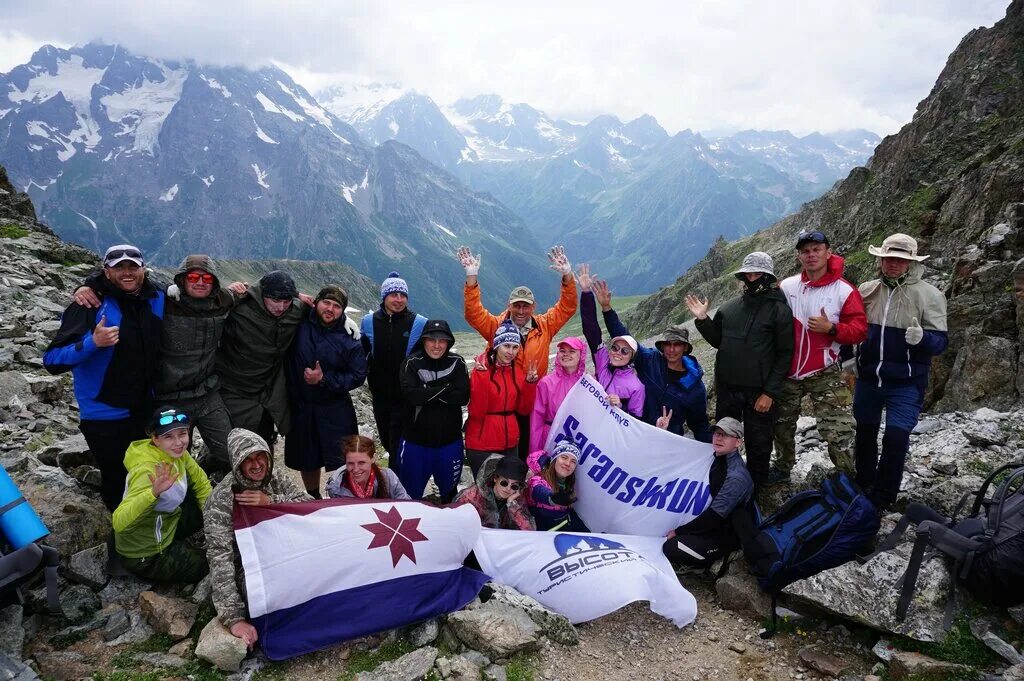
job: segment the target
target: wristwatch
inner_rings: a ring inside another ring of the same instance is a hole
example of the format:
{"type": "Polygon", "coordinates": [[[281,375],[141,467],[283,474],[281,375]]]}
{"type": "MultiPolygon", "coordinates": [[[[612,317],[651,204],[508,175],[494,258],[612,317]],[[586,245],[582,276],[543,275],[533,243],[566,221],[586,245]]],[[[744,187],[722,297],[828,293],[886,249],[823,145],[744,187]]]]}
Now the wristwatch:
{"type": "Polygon", "coordinates": [[[826,333],[830,336],[836,336],[837,334],[837,325],[834,323],[832,323],[830,328],[828,332],[826,333]]]}

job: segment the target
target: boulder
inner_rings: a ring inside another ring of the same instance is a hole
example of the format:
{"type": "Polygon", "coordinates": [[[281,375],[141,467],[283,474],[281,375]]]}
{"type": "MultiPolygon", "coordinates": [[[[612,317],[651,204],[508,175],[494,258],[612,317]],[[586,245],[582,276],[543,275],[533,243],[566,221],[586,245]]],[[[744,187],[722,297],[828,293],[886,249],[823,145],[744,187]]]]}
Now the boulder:
{"type": "Polygon", "coordinates": [[[371,672],[356,674],[355,681],[417,681],[426,677],[431,671],[438,656],[438,649],[427,646],[413,651],[399,658],[384,663],[371,672]]]}
{"type": "Polygon", "coordinates": [[[715,588],[721,607],[728,610],[755,618],[760,618],[771,614],[771,598],[761,590],[753,576],[749,574],[745,561],[739,561],[730,568],[728,574],[715,582],[715,588]]]}
{"type": "Polygon", "coordinates": [[[946,386],[956,386],[956,390],[946,390],[936,409],[943,411],[961,410],[966,411],[982,407],[1005,407],[1012,403],[1016,392],[1017,362],[1018,351],[1015,343],[1007,338],[978,334],[967,334],[957,353],[946,386]]]}
{"type": "Polygon", "coordinates": [[[479,681],[480,677],[480,667],[470,660],[463,656],[442,657],[437,659],[436,664],[438,671],[442,677],[451,681],[479,681]]]}
{"type": "Polygon", "coordinates": [[[30,375],[26,377],[31,393],[47,404],[55,404],[60,402],[64,395],[65,391],[65,384],[63,377],[46,375],[40,376],[30,375]]]}
{"type": "Polygon", "coordinates": [[[501,603],[524,611],[541,629],[546,636],[552,640],[563,645],[577,645],[579,641],[578,632],[571,622],[564,615],[551,611],[532,598],[519,592],[513,588],[506,585],[494,582],[488,582],[481,591],[481,599],[487,602],[501,603]]]}
{"type": "Polygon", "coordinates": [[[109,647],[119,646],[132,643],[138,643],[146,640],[153,636],[155,632],[142,615],[139,610],[128,610],[129,624],[128,630],[119,636],[108,641],[104,644],[109,647]]]}
{"type": "Polygon", "coordinates": [[[998,423],[994,423],[990,421],[973,422],[963,429],[963,434],[970,444],[981,447],[1006,444],[1008,438],[1007,433],[1002,430],[998,423]]]}
{"type": "Polygon", "coordinates": [[[51,533],[45,543],[55,548],[64,556],[71,556],[79,551],[104,542],[109,534],[111,527],[110,514],[100,500],[85,496],[76,481],[61,469],[53,466],[26,466],[23,470],[12,473],[12,477],[22,493],[39,515],[51,533]]]}
{"type": "Polygon", "coordinates": [[[65,570],[65,575],[69,580],[83,584],[95,590],[103,589],[109,576],[106,574],[107,544],[100,544],[78,552],[72,555],[65,570]]]}
{"type": "Polygon", "coordinates": [[[535,650],[538,646],[538,627],[526,612],[503,603],[490,601],[470,610],[465,610],[453,613],[448,616],[447,622],[459,640],[472,649],[482,651],[493,659],[506,658],[520,651],[535,650]]]}
{"type": "Polygon", "coordinates": [[[38,681],[39,677],[33,670],[18,659],[10,657],[4,653],[0,651],[0,681],[38,681]]]}
{"type": "Polygon", "coordinates": [[[82,621],[91,616],[101,608],[101,602],[97,595],[90,589],[84,585],[74,584],[63,590],[59,595],[59,601],[65,617],[74,622],[82,621]]]}
{"type": "Polygon", "coordinates": [[[193,603],[180,599],[161,595],[151,591],[144,591],[139,598],[140,609],[143,615],[156,632],[168,635],[172,639],[176,641],[188,636],[195,621],[198,613],[198,607],[193,603]]]}
{"type": "Polygon", "coordinates": [[[24,608],[19,604],[12,604],[0,609],[0,653],[4,654],[17,660],[21,660],[23,656],[23,649],[25,641],[25,630],[23,625],[24,617],[24,608]]]}
{"type": "MultiPolygon", "coordinates": [[[[853,561],[791,584],[784,589],[783,593],[833,614],[855,621],[878,630],[895,633],[926,642],[941,641],[948,634],[943,626],[944,609],[949,591],[949,572],[942,560],[925,561],[921,568],[913,601],[904,621],[896,621],[895,609],[899,594],[897,583],[905,572],[911,547],[908,542],[891,551],[878,554],[865,564],[853,561]]],[[[958,590],[958,597],[963,595],[963,590],[958,590]]]]}
{"type": "Polygon", "coordinates": [[[196,657],[209,663],[221,670],[231,672],[238,671],[240,665],[248,652],[245,642],[231,634],[229,630],[215,617],[201,631],[195,650],[196,657]]]}
{"type": "Polygon", "coordinates": [[[88,658],[80,653],[69,651],[60,651],[58,652],[41,652],[34,655],[39,671],[40,676],[55,681],[73,681],[84,678],[92,678],[96,666],[89,662],[88,658]]]}
{"type": "Polygon", "coordinates": [[[851,662],[831,653],[827,652],[816,646],[812,645],[801,648],[798,653],[799,659],[807,666],[825,675],[837,678],[852,666],[851,662]]]}
{"type": "Polygon", "coordinates": [[[919,653],[903,651],[897,651],[893,653],[889,668],[889,673],[891,680],[898,681],[912,678],[916,681],[925,681],[931,679],[938,681],[943,681],[950,678],[961,678],[971,672],[971,668],[965,665],[946,662],[936,660],[919,653]]]}
{"type": "Polygon", "coordinates": [[[439,625],[437,619],[435,618],[420,623],[409,628],[405,636],[406,639],[412,647],[419,648],[428,645],[436,640],[439,634],[439,625]]]}
{"type": "Polygon", "coordinates": [[[975,617],[970,620],[969,626],[974,637],[983,643],[989,648],[1012,665],[1024,664],[1024,656],[1002,637],[998,621],[989,617],[975,617]]]}

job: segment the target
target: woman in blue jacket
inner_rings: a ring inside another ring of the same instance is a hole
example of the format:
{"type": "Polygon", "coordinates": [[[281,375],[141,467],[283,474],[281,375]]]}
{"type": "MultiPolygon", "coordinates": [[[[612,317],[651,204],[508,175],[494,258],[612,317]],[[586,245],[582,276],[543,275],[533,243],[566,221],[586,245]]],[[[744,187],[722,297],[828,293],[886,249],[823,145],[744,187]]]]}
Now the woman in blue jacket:
{"type": "MultiPolygon", "coordinates": [[[[688,330],[681,325],[673,325],[654,339],[654,349],[640,344],[634,359],[637,372],[646,389],[642,420],[650,424],[658,426],[658,419],[669,411],[671,415],[667,430],[682,436],[684,423],[692,432],[695,439],[704,442],[711,442],[711,434],[707,414],[707,395],[702,381],[703,371],[698,361],[690,354],[692,350],[688,330]]],[[[608,333],[613,337],[632,335],[620,320],[611,306],[611,293],[605,281],[595,280],[592,286],[596,299],[601,308],[608,333]]]]}

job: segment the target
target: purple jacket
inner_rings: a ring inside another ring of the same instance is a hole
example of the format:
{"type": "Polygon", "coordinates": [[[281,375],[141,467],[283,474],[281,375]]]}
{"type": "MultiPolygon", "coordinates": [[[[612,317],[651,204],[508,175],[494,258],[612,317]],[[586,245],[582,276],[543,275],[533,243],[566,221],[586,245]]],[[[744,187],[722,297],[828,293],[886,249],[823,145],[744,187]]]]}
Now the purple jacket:
{"type": "Polygon", "coordinates": [[[608,394],[618,395],[623,404],[623,409],[638,418],[642,417],[645,398],[645,389],[632,363],[622,367],[612,367],[609,362],[609,351],[603,346],[601,334],[597,319],[595,299],[591,291],[581,293],[580,311],[584,334],[593,355],[596,377],[608,394]]]}
{"type": "Polygon", "coordinates": [[[543,450],[549,429],[559,407],[569,391],[586,371],[586,345],[577,337],[569,337],[558,342],[565,342],[580,352],[580,361],[575,374],[569,375],[556,360],[554,371],[545,376],[538,381],[530,425],[530,451],[543,450]]]}

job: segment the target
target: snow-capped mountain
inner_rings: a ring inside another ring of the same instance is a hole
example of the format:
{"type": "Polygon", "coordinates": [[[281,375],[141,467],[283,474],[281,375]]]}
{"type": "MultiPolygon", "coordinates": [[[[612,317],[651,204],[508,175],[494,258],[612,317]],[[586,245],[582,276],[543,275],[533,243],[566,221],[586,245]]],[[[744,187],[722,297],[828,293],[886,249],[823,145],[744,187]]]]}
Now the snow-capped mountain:
{"type": "Polygon", "coordinates": [[[500,307],[510,287],[525,282],[543,294],[556,290],[540,249],[521,220],[491,197],[470,191],[460,181],[397,142],[368,145],[354,128],[337,118],[280,69],[213,68],[189,62],[160,61],[130,54],[118,46],[92,44],[65,50],[44,46],[28,63],[0,76],[0,159],[15,183],[29,192],[42,218],[62,236],[100,250],[112,243],[136,242],[155,263],[174,264],[186,253],[207,252],[222,258],[282,258],[343,261],[377,281],[394,268],[415,283],[412,306],[460,321],[462,272],[450,253],[464,242],[485,253],[488,267],[481,271],[486,302],[500,307]]]}

